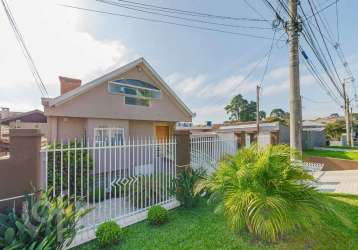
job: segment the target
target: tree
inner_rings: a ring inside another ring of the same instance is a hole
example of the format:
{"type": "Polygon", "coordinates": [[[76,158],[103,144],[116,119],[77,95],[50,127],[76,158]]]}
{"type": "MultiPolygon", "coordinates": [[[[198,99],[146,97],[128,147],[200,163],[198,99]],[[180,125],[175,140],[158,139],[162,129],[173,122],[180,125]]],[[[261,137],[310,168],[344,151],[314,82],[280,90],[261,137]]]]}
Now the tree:
{"type": "Polygon", "coordinates": [[[343,121],[335,121],[337,122],[329,123],[327,124],[325,128],[326,128],[326,135],[328,139],[333,140],[340,140],[341,135],[345,132],[345,122],[343,121]]]}
{"type": "Polygon", "coordinates": [[[272,118],[276,117],[280,118],[285,119],[289,116],[289,113],[284,111],[284,110],[280,108],[275,108],[277,109],[273,109],[270,114],[270,117],[274,117],[272,118]]]}
{"type": "MultiPolygon", "coordinates": [[[[225,110],[228,115],[229,113],[229,119],[232,121],[252,121],[256,120],[256,102],[254,101],[250,101],[250,102],[243,98],[244,97],[240,94],[235,96],[227,106],[225,106],[225,110]]],[[[261,112],[259,114],[260,118],[264,118],[267,114],[263,111],[259,111],[261,112]]]]}

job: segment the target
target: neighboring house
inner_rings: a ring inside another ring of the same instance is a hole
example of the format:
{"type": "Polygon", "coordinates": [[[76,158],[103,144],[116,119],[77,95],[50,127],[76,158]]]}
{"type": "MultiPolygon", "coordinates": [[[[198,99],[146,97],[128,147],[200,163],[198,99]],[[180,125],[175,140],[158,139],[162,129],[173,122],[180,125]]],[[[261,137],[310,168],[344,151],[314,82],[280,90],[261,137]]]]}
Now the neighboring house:
{"type": "Polygon", "coordinates": [[[327,145],[327,140],[325,132],[325,124],[309,121],[303,121],[302,128],[302,139],[303,149],[310,149],[316,147],[323,147],[327,145]]]}
{"type": "Polygon", "coordinates": [[[172,133],[177,122],[185,121],[191,122],[193,114],[174,92],[154,70],[144,58],[140,58],[130,63],[81,86],[81,80],[60,77],[61,89],[61,95],[55,98],[44,98],[42,101],[48,124],[48,132],[47,137],[49,142],[79,139],[84,139],[97,144],[122,143],[123,138],[131,138],[156,137],[160,139],[169,137],[172,133]]]}
{"type": "Polygon", "coordinates": [[[10,111],[10,108],[6,107],[0,107],[0,141],[6,140],[7,142],[8,138],[9,128],[7,125],[1,123],[1,120],[15,116],[21,114],[21,112],[16,112],[10,111]]]}
{"type": "Polygon", "coordinates": [[[0,120],[1,125],[5,125],[6,126],[10,129],[39,129],[44,133],[48,132],[47,131],[47,121],[46,117],[42,111],[38,110],[32,110],[32,111],[20,113],[16,115],[0,120]]]}
{"type": "Polygon", "coordinates": [[[289,131],[288,127],[284,125],[279,122],[268,122],[260,121],[260,134],[257,138],[257,132],[256,121],[250,122],[242,122],[238,124],[232,125],[228,125],[220,126],[216,131],[220,137],[229,138],[238,138],[238,147],[247,147],[254,143],[258,142],[258,144],[262,146],[272,144],[285,144],[289,143],[289,131]]]}
{"type": "MultiPolygon", "coordinates": [[[[237,140],[238,147],[248,147],[253,143],[257,143],[257,132],[256,121],[252,121],[248,122],[239,122],[235,124],[214,124],[210,130],[208,127],[194,127],[190,129],[193,137],[218,137],[224,140],[237,140]]],[[[289,131],[288,127],[279,122],[270,122],[260,121],[260,134],[258,140],[259,145],[280,144],[289,144],[289,131]]]]}
{"type": "Polygon", "coordinates": [[[334,123],[338,121],[343,121],[346,119],[342,116],[337,115],[339,114],[332,114],[332,115],[325,117],[321,117],[314,119],[308,122],[311,122],[321,124],[325,124],[334,123]]]}

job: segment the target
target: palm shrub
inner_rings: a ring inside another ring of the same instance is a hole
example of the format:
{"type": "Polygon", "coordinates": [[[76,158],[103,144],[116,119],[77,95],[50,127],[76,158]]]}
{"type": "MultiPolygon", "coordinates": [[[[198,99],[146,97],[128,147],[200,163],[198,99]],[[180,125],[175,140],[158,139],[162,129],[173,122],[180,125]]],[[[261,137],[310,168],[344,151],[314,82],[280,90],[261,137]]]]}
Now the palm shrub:
{"type": "Polygon", "coordinates": [[[82,207],[78,204],[75,206],[68,197],[60,197],[62,196],[53,197],[51,190],[47,192],[26,197],[23,209],[20,214],[13,210],[5,214],[0,214],[0,249],[10,250],[11,249],[61,249],[70,245],[77,231],[76,224],[89,210],[82,207]]]}
{"type": "Polygon", "coordinates": [[[68,195],[75,195],[75,189],[76,191],[76,196],[80,196],[84,197],[87,196],[87,191],[91,192],[93,188],[93,170],[94,164],[91,152],[80,148],[84,146],[80,142],[70,141],[69,143],[61,145],[60,143],[53,143],[48,146],[47,160],[48,186],[54,189],[55,194],[61,194],[61,191],[68,195]]]}
{"type": "Polygon", "coordinates": [[[179,202],[185,207],[190,208],[196,205],[200,197],[200,192],[195,192],[194,188],[196,184],[206,176],[206,171],[202,168],[194,169],[190,167],[186,167],[182,169],[181,169],[175,181],[175,190],[172,190],[176,193],[176,197],[179,202]]]}
{"type": "Polygon", "coordinates": [[[269,241],[275,241],[296,231],[302,230],[309,235],[318,225],[322,225],[323,218],[329,214],[335,214],[326,195],[317,191],[312,185],[313,177],[303,169],[299,163],[291,161],[292,151],[287,145],[277,145],[264,148],[256,146],[240,150],[235,156],[228,156],[221,162],[213,175],[199,183],[196,188],[196,192],[207,190],[210,194],[209,202],[214,202],[218,204],[216,210],[225,214],[231,227],[237,230],[245,229],[262,239],[269,241]]]}

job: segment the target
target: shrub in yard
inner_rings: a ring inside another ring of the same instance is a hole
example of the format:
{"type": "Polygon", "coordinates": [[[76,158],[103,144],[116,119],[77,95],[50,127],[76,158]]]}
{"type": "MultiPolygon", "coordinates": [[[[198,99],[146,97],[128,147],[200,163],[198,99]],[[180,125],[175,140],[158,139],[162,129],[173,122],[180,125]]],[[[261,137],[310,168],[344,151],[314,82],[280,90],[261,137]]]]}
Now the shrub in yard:
{"type": "Polygon", "coordinates": [[[196,205],[200,197],[200,193],[196,193],[194,192],[194,188],[197,182],[201,180],[206,176],[206,172],[205,170],[200,168],[198,169],[193,169],[189,167],[184,167],[186,168],[181,169],[175,181],[175,190],[173,190],[176,194],[177,201],[178,200],[184,207],[188,207],[188,208],[192,207],[196,205]]]}
{"type": "Polygon", "coordinates": [[[102,247],[110,246],[119,243],[123,238],[123,230],[116,222],[112,221],[107,221],[109,222],[102,223],[97,229],[95,234],[97,239],[99,243],[102,247]]]}
{"type": "Polygon", "coordinates": [[[167,222],[169,218],[169,215],[167,210],[161,206],[159,205],[155,205],[150,208],[148,212],[148,218],[149,224],[154,225],[161,225],[167,222]]]}
{"type": "Polygon", "coordinates": [[[92,189],[93,183],[93,169],[94,165],[91,152],[80,148],[84,145],[79,142],[72,141],[67,144],[62,145],[59,143],[48,145],[47,162],[48,186],[54,188],[56,194],[60,194],[62,188],[64,194],[74,195],[76,190],[77,197],[82,195],[83,197],[87,195],[87,189],[92,189]]]}
{"type": "Polygon", "coordinates": [[[28,196],[25,201],[23,210],[20,214],[13,210],[6,214],[0,214],[0,249],[60,249],[68,247],[71,243],[76,233],[77,228],[75,227],[80,218],[90,211],[74,205],[68,197],[52,197],[52,190],[38,195],[28,196]]]}
{"type": "Polygon", "coordinates": [[[197,193],[206,189],[210,194],[209,201],[218,203],[217,211],[222,211],[226,216],[230,226],[234,229],[245,229],[262,239],[269,241],[275,241],[291,233],[299,230],[304,231],[307,237],[313,234],[312,230],[322,224],[323,218],[328,215],[336,215],[326,195],[317,191],[312,185],[313,177],[305,171],[299,163],[290,160],[292,152],[288,146],[278,145],[265,148],[255,146],[240,150],[237,154],[222,161],[213,175],[199,183],[196,188],[197,193]]]}

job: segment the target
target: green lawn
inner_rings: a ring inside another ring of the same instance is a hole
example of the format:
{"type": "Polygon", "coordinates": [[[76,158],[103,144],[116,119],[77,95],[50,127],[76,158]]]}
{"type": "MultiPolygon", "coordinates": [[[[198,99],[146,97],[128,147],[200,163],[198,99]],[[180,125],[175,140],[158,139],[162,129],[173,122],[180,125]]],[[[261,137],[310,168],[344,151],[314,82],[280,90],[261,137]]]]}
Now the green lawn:
{"type": "Polygon", "coordinates": [[[305,150],[303,155],[304,157],[305,158],[310,156],[327,157],[343,159],[352,160],[358,160],[358,152],[342,151],[324,150],[305,150]]]}
{"type": "Polygon", "coordinates": [[[354,147],[346,146],[327,146],[330,148],[345,149],[358,150],[358,146],[352,146],[354,147]]]}
{"type": "MultiPolygon", "coordinates": [[[[326,223],[329,224],[329,230],[342,233],[342,237],[338,246],[332,244],[329,237],[324,238],[323,242],[318,244],[308,239],[307,233],[301,233],[287,238],[278,243],[273,244],[262,242],[256,239],[245,232],[234,232],[228,228],[224,216],[213,213],[213,207],[209,206],[203,201],[198,207],[191,209],[178,208],[174,210],[170,211],[170,222],[160,227],[153,227],[148,225],[146,221],[128,227],[125,231],[125,240],[119,245],[107,249],[125,249],[136,250],[140,249],[151,250],[163,250],[188,249],[199,250],[222,249],[329,249],[358,249],[358,231],[355,225],[358,225],[358,196],[354,196],[336,195],[332,200],[335,208],[345,216],[354,225],[350,228],[345,226],[333,217],[327,217],[326,223]]],[[[94,241],[76,249],[81,250],[90,250],[101,249],[94,241]]],[[[317,228],[317,234],[312,238],[319,239],[326,235],[327,229],[317,228]]]]}

